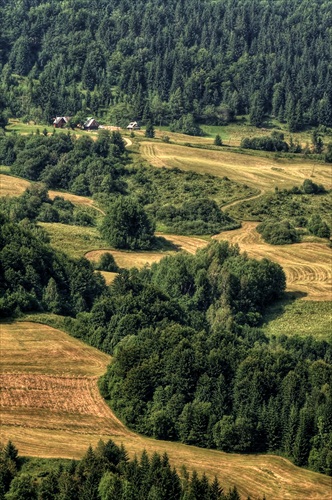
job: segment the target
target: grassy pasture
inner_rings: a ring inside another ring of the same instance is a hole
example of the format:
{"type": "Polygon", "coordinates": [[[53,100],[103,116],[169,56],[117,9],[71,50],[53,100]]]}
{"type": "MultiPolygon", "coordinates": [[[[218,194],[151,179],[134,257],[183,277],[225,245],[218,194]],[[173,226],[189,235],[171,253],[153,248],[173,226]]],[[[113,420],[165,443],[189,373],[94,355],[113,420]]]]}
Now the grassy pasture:
{"type": "Polygon", "coordinates": [[[205,173],[221,177],[227,176],[228,178],[237,182],[244,183],[263,192],[272,190],[276,187],[287,188],[300,184],[307,178],[311,178],[314,182],[323,184],[327,189],[332,187],[331,167],[325,163],[318,164],[308,160],[298,159],[291,160],[276,158],[273,154],[269,157],[263,157],[246,154],[240,154],[227,150],[209,150],[170,144],[148,141],[140,143],[140,151],[143,157],[152,165],[156,167],[178,168],[184,170],[197,172],[203,174],[205,173]]]}
{"type": "Polygon", "coordinates": [[[6,353],[6,362],[1,356],[2,391],[3,395],[1,437],[2,441],[12,440],[23,455],[47,457],[80,458],[90,444],[95,446],[100,438],[106,440],[111,438],[118,444],[123,443],[131,456],[141,453],[144,448],[150,453],[156,451],[162,454],[166,451],[175,467],[185,464],[189,470],[196,469],[200,475],[205,471],[211,479],[216,475],[226,490],[236,484],[241,495],[255,497],[263,494],[275,500],[329,498],[331,478],[296,467],[282,457],[267,455],[244,455],[230,454],[142,437],[126,429],[106,405],[98,393],[95,376],[105,370],[109,357],[52,328],[26,322],[1,324],[1,332],[6,353]],[[29,359],[39,352],[40,370],[35,371],[29,364],[29,359]],[[73,373],[61,373],[68,365],[73,367],[73,373]],[[75,362],[77,356],[82,360],[82,364],[75,362]],[[17,364],[18,358],[22,359],[19,368],[17,364]],[[45,350],[45,342],[49,344],[45,350]]]}
{"type": "MultiPolygon", "coordinates": [[[[238,121],[227,125],[201,125],[204,135],[203,137],[194,137],[183,134],[175,133],[169,131],[169,127],[161,127],[155,129],[156,137],[161,139],[163,135],[168,135],[171,141],[184,143],[189,142],[194,142],[198,144],[213,144],[214,139],[217,134],[221,137],[223,144],[234,147],[240,145],[241,141],[244,137],[258,137],[270,135],[274,131],[283,132],[286,142],[290,142],[290,137],[299,141],[301,145],[311,144],[312,129],[303,130],[298,132],[290,133],[286,125],[275,119],[271,120],[269,124],[264,127],[258,128],[250,125],[248,116],[239,117],[238,121]]],[[[324,144],[331,141],[331,135],[321,134],[324,144]]],[[[143,130],[139,134],[144,135],[143,130]]]]}
{"type": "Polygon", "coordinates": [[[96,227],[85,227],[55,223],[40,223],[38,224],[46,230],[50,237],[52,247],[59,251],[64,251],[69,257],[79,258],[84,256],[88,252],[92,250],[98,250],[102,248],[107,248],[108,246],[107,242],[101,238],[96,227]]]}
{"type": "Polygon", "coordinates": [[[288,336],[297,335],[303,336],[312,335],[317,339],[326,339],[332,341],[332,333],[331,329],[332,321],[332,313],[331,302],[321,302],[294,300],[285,300],[277,303],[270,307],[266,314],[265,313],[263,328],[267,335],[276,335],[284,334],[288,336]]]}
{"type": "Polygon", "coordinates": [[[237,243],[242,251],[246,251],[249,257],[260,259],[267,258],[280,264],[283,268],[285,272],[287,280],[287,291],[294,292],[300,292],[305,295],[305,299],[313,301],[331,301],[332,269],[332,260],[331,249],[327,246],[326,242],[313,242],[307,241],[300,243],[288,245],[270,245],[264,242],[259,234],[256,230],[257,223],[253,222],[244,222],[241,229],[224,232],[214,237],[219,240],[227,240],[231,243],[237,243]]]}
{"type": "Polygon", "coordinates": [[[27,180],[20,178],[7,175],[0,173],[0,196],[19,196],[30,186],[31,182],[27,180]]]}
{"type": "Polygon", "coordinates": [[[92,348],[60,331],[48,326],[30,322],[19,322],[15,323],[1,323],[1,359],[0,364],[2,373],[11,372],[24,374],[31,373],[45,375],[83,377],[96,377],[102,375],[110,361],[110,357],[96,349],[92,348]]]}

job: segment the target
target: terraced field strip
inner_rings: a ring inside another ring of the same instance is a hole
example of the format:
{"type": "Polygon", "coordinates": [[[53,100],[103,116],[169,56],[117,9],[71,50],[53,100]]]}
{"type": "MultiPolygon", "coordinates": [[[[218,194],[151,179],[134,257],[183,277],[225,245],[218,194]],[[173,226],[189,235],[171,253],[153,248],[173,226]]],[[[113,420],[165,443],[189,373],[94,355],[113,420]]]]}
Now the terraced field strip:
{"type": "Polygon", "coordinates": [[[192,254],[195,254],[197,250],[205,247],[208,243],[208,241],[198,237],[192,236],[175,235],[169,234],[156,233],[157,236],[161,236],[169,241],[174,245],[180,250],[186,251],[192,254]]]}
{"type": "Polygon", "coordinates": [[[85,255],[86,258],[94,262],[98,262],[101,256],[102,255],[107,252],[112,254],[114,258],[116,263],[119,267],[129,269],[133,267],[142,268],[147,265],[150,265],[155,262],[159,262],[167,254],[158,252],[134,252],[121,251],[109,249],[103,250],[95,250],[87,252],[85,255]]]}
{"type": "MultiPolygon", "coordinates": [[[[145,251],[138,252],[130,251],[122,251],[110,249],[104,249],[100,250],[93,250],[86,253],[85,257],[94,262],[98,262],[102,254],[107,252],[112,254],[118,267],[129,269],[133,267],[142,268],[147,265],[148,266],[156,262],[158,262],[167,255],[174,255],[176,251],[155,252],[145,251]]],[[[156,233],[157,236],[161,236],[172,243],[178,250],[183,250],[193,254],[196,253],[197,249],[202,248],[208,244],[208,241],[195,237],[176,235],[167,235],[160,233],[156,233]]]]}
{"type": "Polygon", "coordinates": [[[112,439],[118,444],[123,443],[131,456],[141,453],[144,448],[149,452],[168,453],[172,465],[179,468],[183,463],[191,470],[196,469],[200,475],[205,471],[211,479],[216,475],[226,490],[236,484],[241,495],[254,497],[265,493],[267,497],[275,500],[328,498],[331,485],[331,478],[298,468],[280,457],[264,455],[244,455],[230,454],[173,443],[145,438],[130,431],[122,424],[107,406],[99,394],[96,383],[97,376],[104,370],[111,358],[48,326],[26,322],[1,324],[1,348],[6,356],[0,358],[1,376],[0,380],[1,398],[1,441],[13,440],[21,454],[42,457],[80,458],[86,451],[89,445],[97,445],[99,439],[112,439]],[[21,357],[20,371],[16,362],[21,357]],[[70,373],[62,375],[67,366],[70,373]],[[31,365],[30,358],[36,360],[31,365]],[[13,370],[9,370],[12,360],[13,370]]]}
{"type": "MultiPolygon", "coordinates": [[[[20,196],[25,191],[27,187],[31,185],[30,181],[17,177],[12,176],[5,174],[0,174],[0,196],[20,196]]],[[[61,197],[69,201],[78,206],[88,206],[93,208],[103,213],[98,207],[94,206],[94,201],[90,198],[76,195],[71,193],[51,190],[49,192],[49,196],[52,200],[57,196],[61,197]]]]}
{"type": "Polygon", "coordinates": [[[48,326],[29,322],[0,323],[1,342],[0,346],[1,352],[0,365],[1,369],[0,373],[9,372],[43,374],[63,376],[88,376],[92,377],[101,376],[106,370],[111,358],[104,353],[85,344],[61,331],[48,326]]]}
{"type": "Polygon", "coordinates": [[[100,395],[97,384],[98,377],[69,377],[34,374],[1,373],[0,378],[0,396],[1,418],[8,426],[22,426],[26,428],[55,429],[69,430],[75,432],[94,434],[100,432],[123,436],[129,434],[124,426],[113,414],[100,395]]]}
{"type": "Polygon", "coordinates": [[[185,170],[191,170],[202,174],[206,173],[221,177],[226,176],[230,179],[264,191],[272,191],[274,187],[287,188],[301,184],[305,178],[310,178],[317,183],[321,183],[327,188],[332,188],[332,178],[331,167],[326,164],[317,164],[307,161],[266,158],[224,151],[207,150],[165,143],[143,142],[140,145],[140,151],[143,157],[152,165],[157,167],[178,168],[185,170]]]}
{"type": "Polygon", "coordinates": [[[0,196],[20,196],[26,189],[31,183],[24,179],[19,178],[4,174],[0,174],[0,196]]]}
{"type": "Polygon", "coordinates": [[[259,234],[256,230],[257,223],[253,222],[244,222],[241,229],[225,232],[213,237],[219,240],[226,240],[232,243],[237,243],[242,251],[246,251],[249,257],[261,259],[262,258],[267,258],[280,264],[283,268],[285,272],[287,280],[287,291],[300,292],[306,293],[306,300],[327,301],[332,300],[332,252],[326,243],[305,242],[289,245],[270,245],[264,242],[259,234]]]}

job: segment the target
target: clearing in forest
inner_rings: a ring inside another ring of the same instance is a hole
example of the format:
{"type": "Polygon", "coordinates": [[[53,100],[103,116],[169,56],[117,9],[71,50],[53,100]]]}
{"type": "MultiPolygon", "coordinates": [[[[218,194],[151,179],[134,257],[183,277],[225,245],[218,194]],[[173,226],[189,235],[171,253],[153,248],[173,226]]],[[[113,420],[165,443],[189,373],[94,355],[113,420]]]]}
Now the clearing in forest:
{"type": "Polygon", "coordinates": [[[51,327],[27,322],[1,324],[1,415],[1,441],[12,440],[22,455],[46,457],[81,458],[89,445],[96,446],[99,440],[113,439],[116,444],[123,443],[131,456],[146,449],[148,453],[168,453],[172,465],[178,468],[184,463],[189,470],[196,469],[200,475],[204,472],[212,479],[215,475],[226,490],[236,484],[241,495],[255,497],[264,495],[275,500],[329,498],[331,478],[295,466],[281,457],[266,455],[244,455],[232,454],[146,438],[129,431],[115,416],[101,397],[97,388],[97,376],[102,374],[110,360],[108,356],[51,327]]]}
{"type": "Polygon", "coordinates": [[[237,182],[243,183],[263,191],[272,191],[274,187],[283,188],[289,188],[295,185],[300,185],[305,179],[310,178],[316,183],[322,183],[327,189],[332,187],[331,167],[327,164],[312,162],[308,160],[299,159],[293,160],[256,156],[245,153],[241,154],[225,150],[221,151],[195,148],[181,145],[152,142],[141,142],[140,151],[143,157],[152,165],[157,167],[178,168],[184,170],[191,170],[203,174],[209,174],[221,177],[226,177],[237,182]]]}

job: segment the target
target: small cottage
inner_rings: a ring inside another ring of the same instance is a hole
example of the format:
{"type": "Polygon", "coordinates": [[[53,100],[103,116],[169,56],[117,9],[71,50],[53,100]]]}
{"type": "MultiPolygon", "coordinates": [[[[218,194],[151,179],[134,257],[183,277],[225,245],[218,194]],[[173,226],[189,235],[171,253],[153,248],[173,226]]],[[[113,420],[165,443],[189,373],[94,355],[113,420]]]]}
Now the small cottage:
{"type": "Polygon", "coordinates": [[[140,125],[139,127],[138,122],[135,121],[130,123],[129,124],[127,127],[128,130],[140,130],[140,125]]]}
{"type": "Polygon", "coordinates": [[[84,130],[96,130],[99,128],[99,124],[95,119],[90,117],[90,118],[87,119],[83,126],[84,130]]]}
{"type": "Polygon", "coordinates": [[[53,122],[53,126],[56,128],[62,128],[67,124],[68,120],[69,122],[68,117],[59,116],[61,117],[56,117],[53,122]]]}

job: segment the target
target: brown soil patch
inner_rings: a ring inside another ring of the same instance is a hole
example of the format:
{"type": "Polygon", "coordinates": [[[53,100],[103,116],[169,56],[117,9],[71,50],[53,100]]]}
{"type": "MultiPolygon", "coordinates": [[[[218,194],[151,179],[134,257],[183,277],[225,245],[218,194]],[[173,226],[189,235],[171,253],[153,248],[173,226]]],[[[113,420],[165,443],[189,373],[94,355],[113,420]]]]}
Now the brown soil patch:
{"type": "Polygon", "coordinates": [[[257,223],[253,222],[244,222],[241,228],[237,230],[224,232],[214,238],[220,240],[227,240],[231,243],[235,243],[239,244],[241,251],[246,251],[249,256],[256,259],[267,258],[280,264],[283,268],[286,274],[288,291],[299,291],[305,293],[308,300],[313,300],[328,301],[332,299],[332,251],[328,247],[326,243],[306,242],[289,245],[270,245],[264,242],[259,234],[256,230],[257,223]]]}

